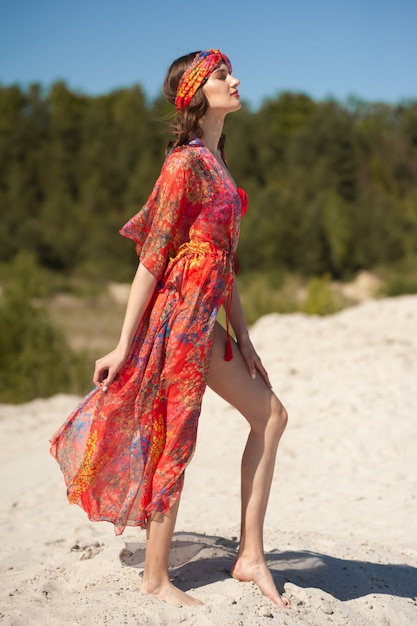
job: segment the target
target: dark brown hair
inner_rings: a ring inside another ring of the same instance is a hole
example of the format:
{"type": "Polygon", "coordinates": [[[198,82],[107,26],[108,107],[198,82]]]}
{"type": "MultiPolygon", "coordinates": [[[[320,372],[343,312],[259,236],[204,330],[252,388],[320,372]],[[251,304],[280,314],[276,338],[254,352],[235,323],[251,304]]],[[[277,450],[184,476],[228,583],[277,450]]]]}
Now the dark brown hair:
{"type": "MultiPolygon", "coordinates": [[[[169,142],[167,149],[183,145],[195,137],[201,138],[203,134],[200,121],[204,116],[208,108],[208,101],[200,86],[195,93],[186,109],[182,111],[177,111],[175,118],[171,122],[171,131],[177,139],[169,142]]],[[[184,72],[190,65],[199,51],[196,51],[180,57],[173,62],[169,68],[166,75],[163,86],[163,95],[169,103],[175,106],[175,101],[179,82],[184,72]]],[[[219,148],[223,155],[223,150],[225,141],[225,137],[223,133],[219,141],[219,148]]]]}

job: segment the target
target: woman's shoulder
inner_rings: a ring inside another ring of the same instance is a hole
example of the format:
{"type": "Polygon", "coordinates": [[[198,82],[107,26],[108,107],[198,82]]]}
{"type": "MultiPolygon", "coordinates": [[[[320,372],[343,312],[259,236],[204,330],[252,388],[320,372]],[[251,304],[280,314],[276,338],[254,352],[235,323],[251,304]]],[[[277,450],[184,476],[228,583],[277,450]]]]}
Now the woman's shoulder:
{"type": "Polygon", "coordinates": [[[171,172],[176,171],[188,171],[192,172],[197,169],[201,168],[202,162],[201,152],[200,148],[205,145],[200,140],[196,139],[197,140],[192,140],[188,143],[172,148],[166,156],[164,163],[164,168],[171,172]]]}
{"type": "Polygon", "coordinates": [[[196,137],[185,143],[174,147],[169,149],[167,155],[166,159],[191,159],[198,158],[202,151],[205,147],[203,141],[196,137]]]}

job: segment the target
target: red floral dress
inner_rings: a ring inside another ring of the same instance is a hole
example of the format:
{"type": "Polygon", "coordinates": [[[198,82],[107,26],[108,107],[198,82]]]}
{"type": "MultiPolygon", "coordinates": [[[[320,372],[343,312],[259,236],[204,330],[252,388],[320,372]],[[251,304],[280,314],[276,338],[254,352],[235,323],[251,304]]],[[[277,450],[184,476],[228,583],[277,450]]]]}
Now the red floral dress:
{"type": "Polygon", "coordinates": [[[218,310],[229,293],[233,280],[233,267],[241,216],[247,208],[246,194],[235,186],[200,139],[175,149],[167,156],[160,175],[146,204],[120,231],[122,235],[135,240],[141,263],[157,278],[157,287],[139,326],[128,358],[106,393],[96,388],[85,398],[51,439],[51,452],[58,462],[64,475],[69,501],[83,507],[92,521],[105,520],[114,523],[116,535],[122,533],[127,525],[146,527],[148,516],[155,511],[165,513],[179,497],[183,484],[184,471],[194,452],[202,398],[206,385],[211,354],[213,330],[218,310]]]}

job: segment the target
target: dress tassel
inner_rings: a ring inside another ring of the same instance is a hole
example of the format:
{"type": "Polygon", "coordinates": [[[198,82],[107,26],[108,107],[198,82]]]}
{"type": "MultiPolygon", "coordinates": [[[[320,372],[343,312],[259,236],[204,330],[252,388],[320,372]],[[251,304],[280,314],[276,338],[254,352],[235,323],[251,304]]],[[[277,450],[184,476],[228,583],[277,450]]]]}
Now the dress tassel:
{"type": "Polygon", "coordinates": [[[229,333],[227,336],[225,353],[224,358],[225,361],[231,361],[233,358],[232,346],[231,341],[229,333]]]}

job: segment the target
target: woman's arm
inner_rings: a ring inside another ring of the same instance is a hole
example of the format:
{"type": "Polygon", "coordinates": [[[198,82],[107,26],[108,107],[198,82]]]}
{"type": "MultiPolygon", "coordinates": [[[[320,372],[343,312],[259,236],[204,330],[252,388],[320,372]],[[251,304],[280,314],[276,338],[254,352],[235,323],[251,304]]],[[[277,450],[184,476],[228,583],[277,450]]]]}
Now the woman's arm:
{"type": "Polygon", "coordinates": [[[272,387],[267,373],[250,339],[248,330],[241,302],[237,284],[235,276],[231,295],[232,299],[230,309],[230,323],[233,329],[241,353],[247,364],[249,372],[252,378],[256,378],[256,371],[258,370],[265,380],[268,386],[272,387]]]}
{"type": "Polygon", "coordinates": [[[139,264],[131,286],[123,324],[120,337],[118,344],[114,350],[105,356],[96,361],[93,382],[105,392],[124,363],[129,353],[136,331],[150,301],[156,285],[156,280],[152,273],[143,265],[139,264]]]}

